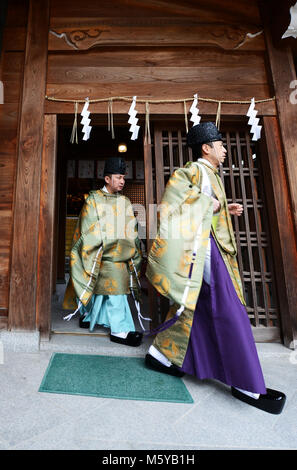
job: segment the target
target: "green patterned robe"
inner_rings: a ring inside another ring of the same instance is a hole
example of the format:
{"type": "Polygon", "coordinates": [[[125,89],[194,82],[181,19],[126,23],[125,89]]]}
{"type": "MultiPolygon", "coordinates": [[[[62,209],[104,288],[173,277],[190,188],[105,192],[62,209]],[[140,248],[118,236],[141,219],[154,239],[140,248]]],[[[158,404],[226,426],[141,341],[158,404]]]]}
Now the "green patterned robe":
{"type": "Polygon", "coordinates": [[[154,346],[176,365],[182,366],[190,335],[194,312],[202,283],[205,258],[209,236],[211,231],[227,268],[240,301],[245,305],[242,289],[242,285],[236,257],[237,252],[235,239],[225,193],[218,171],[204,165],[214,192],[221,205],[220,213],[214,219],[213,214],[213,202],[211,198],[201,192],[202,174],[197,162],[188,162],[185,167],[175,171],[167,183],[161,204],[159,226],[157,236],[152,245],[148,258],[147,277],[159,293],[172,300],[174,304],[170,309],[166,319],[172,318],[180,306],[184,305],[184,310],[174,325],[157,335],[154,341],[154,346]],[[190,283],[188,280],[190,267],[193,261],[193,267],[190,283]],[[195,250],[197,254],[193,256],[195,250]]]}
{"type": "Polygon", "coordinates": [[[124,195],[106,193],[100,190],[90,192],[81,211],[74,234],[70,258],[70,264],[71,276],[64,296],[63,308],[68,309],[77,308],[76,298],[79,298],[83,305],[87,305],[93,294],[112,295],[126,294],[130,293],[130,272],[132,276],[132,288],[137,290],[137,280],[135,270],[139,276],[141,260],[141,252],[136,227],[136,221],[130,201],[124,195]]]}

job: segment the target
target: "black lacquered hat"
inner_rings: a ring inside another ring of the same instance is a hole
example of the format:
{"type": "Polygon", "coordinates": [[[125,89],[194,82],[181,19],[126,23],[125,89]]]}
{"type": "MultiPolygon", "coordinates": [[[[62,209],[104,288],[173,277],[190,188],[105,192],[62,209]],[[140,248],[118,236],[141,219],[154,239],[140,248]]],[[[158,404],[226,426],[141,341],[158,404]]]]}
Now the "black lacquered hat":
{"type": "Polygon", "coordinates": [[[222,140],[222,136],[213,122],[203,122],[192,127],[189,131],[187,135],[187,143],[189,147],[200,145],[210,142],[218,141],[222,140]]]}
{"type": "Polygon", "coordinates": [[[126,171],[126,164],[124,159],[120,157],[110,157],[106,160],[104,170],[104,176],[111,174],[118,174],[125,175],[126,171]]]}

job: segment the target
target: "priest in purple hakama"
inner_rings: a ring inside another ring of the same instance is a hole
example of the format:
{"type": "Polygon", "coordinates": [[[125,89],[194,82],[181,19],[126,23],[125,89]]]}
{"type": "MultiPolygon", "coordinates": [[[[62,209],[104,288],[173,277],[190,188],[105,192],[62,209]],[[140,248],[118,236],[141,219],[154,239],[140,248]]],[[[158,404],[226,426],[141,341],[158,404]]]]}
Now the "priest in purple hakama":
{"type": "Polygon", "coordinates": [[[213,123],[207,122],[192,127],[187,136],[187,142],[198,161],[189,162],[184,168],[176,170],[167,184],[161,205],[164,209],[161,213],[158,233],[150,251],[148,259],[147,277],[157,290],[173,302],[164,324],[157,329],[157,334],[149,350],[145,360],[147,366],[158,371],[181,377],[186,373],[195,376],[199,379],[215,379],[231,386],[232,395],[244,402],[270,413],[279,414],[283,409],[286,398],[283,393],[266,387],[245,305],[236,257],[237,251],[230,215],[240,216],[243,209],[242,205],[234,203],[228,205],[222,182],[217,169],[224,161],[226,154],[221,135],[213,123]],[[185,245],[183,237],[186,233],[185,226],[193,232],[185,245]],[[180,229],[181,238],[177,240],[176,233],[180,229]]]}

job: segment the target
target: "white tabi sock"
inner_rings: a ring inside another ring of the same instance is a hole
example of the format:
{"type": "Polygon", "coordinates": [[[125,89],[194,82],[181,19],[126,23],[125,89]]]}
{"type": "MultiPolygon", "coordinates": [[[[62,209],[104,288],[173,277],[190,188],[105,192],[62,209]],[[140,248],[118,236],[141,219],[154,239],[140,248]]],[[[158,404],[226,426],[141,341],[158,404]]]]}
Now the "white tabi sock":
{"type": "Polygon", "coordinates": [[[128,333],[129,332],[125,332],[115,333],[111,332],[111,335],[122,338],[126,339],[125,338],[127,337],[128,333]]]}
{"type": "Polygon", "coordinates": [[[152,345],[151,345],[148,352],[153,357],[164,365],[168,367],[169,367],[173,364],[165,357],[167,356],[164,355],[159,351],[152,345]]]}
{"type": "Polygon", "coordinates": [[[255,399],[258,399],[260,395],[260,394],[255,393],[247,391],[234,387],[235,388],[239,391],[255,399]]]}

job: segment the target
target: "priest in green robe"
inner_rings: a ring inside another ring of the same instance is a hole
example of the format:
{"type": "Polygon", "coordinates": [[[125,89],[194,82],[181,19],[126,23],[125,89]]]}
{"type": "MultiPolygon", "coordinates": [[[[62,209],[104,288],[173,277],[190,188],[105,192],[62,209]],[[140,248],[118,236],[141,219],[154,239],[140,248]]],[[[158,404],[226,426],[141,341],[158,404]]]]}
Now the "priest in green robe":
{"type": "Polygon", "coordinates": [[[157,329],[157,334],[146,356],[146,365],[155,370],[180,377],[186,373],[193,375],[200,379],[215,379],[230,385],[233,396],[251,405],[268,412],[277,414],[281,412],[286,398],[282,392],[266,388],[245,305],[241,281],[236,257],[237,249],[232,226],[231,215],[240,216],[243,209],[242,205],[237,203],[228,204],[218,169],[227,157],[221,134],[213,123],[205,122],[192,127],[187,136],[187,143],[192,148],[194,161],[187,163],[185,167],[176,170],[167,183],[161,204],[159,226],[157,236],[152,245],[148,258],[147,277],[158,292],[171,300],[172,304],[164,324],[157,329]]]}
{"type": "Polygon", "coordinates": [[[92,332],[96,324],[109,328],[111,341],[131,346],[139,346],[142,340],[142,333],[135,331],[134,323],[127,296],[132,293],[140,317],[139,299],[138,295],[140,291],[139,275],[141,262],[141,251],[137,231],[137,226],[130,200],[120,193],[125,183],[126,164],[122,158],[113,157],[106,160],[104,171],[105,186],[101,189],[90,192],[81,211],[74,234],[70,260],[70,279],[65,294],[63,305],[64,309],[77,308],[74,313],[63,318],[69,320],[78,310],[80,314],[80,327],[89,327],[92,332]]]}

